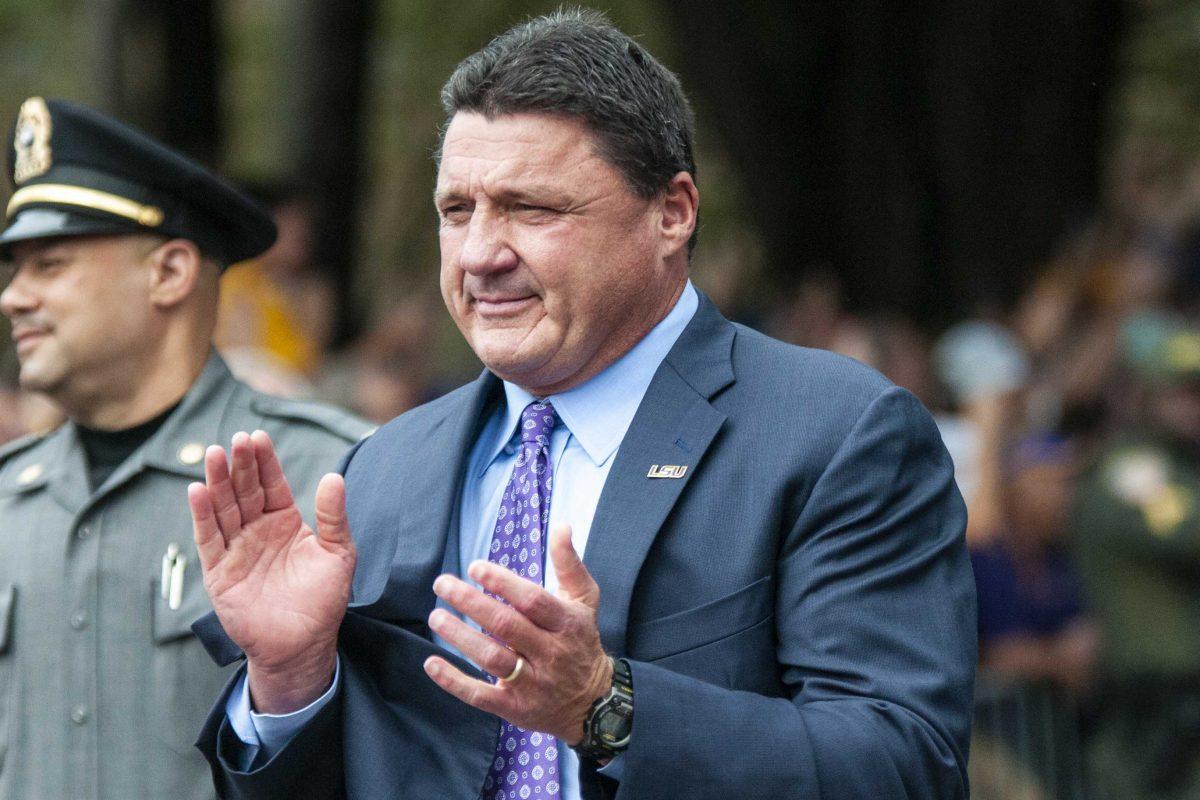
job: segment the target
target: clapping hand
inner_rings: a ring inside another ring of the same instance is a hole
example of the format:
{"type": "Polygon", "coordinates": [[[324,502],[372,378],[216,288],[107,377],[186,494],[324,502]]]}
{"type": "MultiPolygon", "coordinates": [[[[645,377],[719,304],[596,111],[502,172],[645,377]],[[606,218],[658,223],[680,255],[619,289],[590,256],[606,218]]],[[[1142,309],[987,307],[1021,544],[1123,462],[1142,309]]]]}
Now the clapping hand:
{"type": "Polygon", "coordinates": [[[583,739],[583,722],[594,702],[610,688],[613,668],[602,647],[596,620],[600,590],[572,546],[570,526],[557,525],[551,533],[548,549],[561,586],[556,596],[500,565],[478,560],[468,567],[468,576],[504,603],[450,574],[437,577],[434,592],[461,613],[477,622],[487,633],[479,632],[444,609],[435,609],[428,618],[431,629],[488,672],[502,679],[493,684],[469,677],[438,656],[426,660],[425,671],[444,690],[472,706],[494,714],[521,727],[550,734],[571,746],[583,739]]]}
{"type": "Polygon", "coordinates": [[[356,558],[345,514],[345,487],[341,475],[324,475],[316,491],[317,534],[303,522],[268,434],[258,430],[251,435],[239,433],[233,437],[228,462],[221,446],[210,446],[205,455],[205,483],[190,484],[188,497],[206,589],[226,633],[246,653],[251,696],[256,710],[265,713],[286,713],[303,707],[322,694],[330,683],[336,661],[336,635],[346,610],[356,558]]]}

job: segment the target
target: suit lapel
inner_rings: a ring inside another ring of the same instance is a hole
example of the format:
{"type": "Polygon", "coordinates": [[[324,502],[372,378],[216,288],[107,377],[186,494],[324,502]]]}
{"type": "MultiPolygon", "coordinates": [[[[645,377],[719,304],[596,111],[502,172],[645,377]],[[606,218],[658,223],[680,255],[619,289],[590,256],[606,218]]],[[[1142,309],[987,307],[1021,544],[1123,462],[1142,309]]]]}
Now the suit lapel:
{"type": "MultiPolygon", "coordinates": [[[[386,437],[374,445],[369,439],[351,465],[348,502],[351,528],[355,531],[359,569],[354,578],[351,607],[366,606],[364,612],[380,618],[423,623],[433,607],[432,580],[443,571],[458,573],[460,493],[469,455],[486,417],[485,408],[496,399],[501,383],[487,372],[445,404],[445,413],[426,429],[410,433],[396,444],[405,452],[397,452],[386,437]],[[370,528],[359,531],[358,526],[369,522],[370,528]]],[[[386,427],[375,436],[387,435],[386,427]]]]}
{"type": "Polygon", "coordinates": [[[726,418],[709,403],[710,398],[734,380],[730,355],[735,330],[702,294],[696,314],[657,371],[622,442],[600,498],[590,531],[584,561],[602,590],[598,621],[603,645],[608,652],[623,653],[631,598],[640,567],[668,515],[692,478],[726,418]],[[653,466],[685,467],[680,477],[648,477],[653,466]]]}

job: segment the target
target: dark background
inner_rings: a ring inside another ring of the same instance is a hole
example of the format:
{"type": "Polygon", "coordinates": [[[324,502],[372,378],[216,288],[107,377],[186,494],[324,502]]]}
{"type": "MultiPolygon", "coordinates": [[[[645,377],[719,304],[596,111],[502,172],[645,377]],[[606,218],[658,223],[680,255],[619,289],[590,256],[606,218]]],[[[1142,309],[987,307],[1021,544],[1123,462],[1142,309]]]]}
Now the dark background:
{"type": "MultiPolygon", "coordinates": [[[[698,283],[721,297],[727,312],[750,319],[809,276],[825,275],[850,311],[896,310],[930,334],[967,315],[1006,307],[1071,237],[1097,220],[1129,216],[1111,179],[1150,160],[1169,177],[1191,158],[1193,120],[1172,101],[1191,90],[1188,62],[1198,46],[1174,32],[1196,15],[1195,3],[1063,0],[1053,2],[821,0],[815,2],[632,0],[611,3],[603,9],[679,74],[697,109],[704,227],[695,270],[698,283]],[[1149,82],[1158,89],[1150,112],[1139,109],[1148,92],[1127,90],[1149,82]]],[[[124,0],[0,1],[0,100],[10,121],[21,99],[32,94],[73,97],[106,108],[238,178],[286,178],[312,190],[318,213],[317,264],[337,281],[337,341],[344,342],[398,298],[434,293],[437,264],[430,157],[441,115],[436,92],[456,61],[514,22],[558,6],[543,2],[354,2],[210,0],[153,3],[124,0]]]]}

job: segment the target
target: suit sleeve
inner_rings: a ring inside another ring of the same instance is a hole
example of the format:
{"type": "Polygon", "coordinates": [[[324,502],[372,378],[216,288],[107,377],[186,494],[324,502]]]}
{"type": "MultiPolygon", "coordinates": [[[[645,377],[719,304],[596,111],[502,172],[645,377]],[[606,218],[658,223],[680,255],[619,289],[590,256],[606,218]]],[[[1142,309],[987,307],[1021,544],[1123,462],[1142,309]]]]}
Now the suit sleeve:
{"type": "Polygon", "coordinates": [[[965,508],[953,481],[953,468],[931,417],[909,393],[891,387],[869,405],[819,477],[794,524],[784,532],[777,562],[776,659],[786,696],[772,697],[732,690],[683,676],[651,663],[632,662],[635,708],[633,730],[617,795],[618,800],[661,797],[715,798],[745,796],[840,800],[895,798],[935,800],[967,797],[966,767],[976,650],[974,585],[964,544],[965,508]]]}
{"type": "MultiPolygon", "coordinates": [[[[469,671],[470,665],[435,646],[422,632],[349,610],[339,630],[338,646],[340,682],[330,700],[278,752],[246,764],[246,748],[233,730],[225,711],[227,700],[243,671],[239,670],[213,708],[196,744],[209,762],[219,797],[252,800],[290,800],[297,797],[314,800],[408,797],[477,797],[492,757],[498,724],[496,718],[462,703],[433,685],[422,670],[425,659],[436,653],[469,671]]],[[[192,626],[213,659],[224,666],[242,656],[240,649],[228,638],[215,614],[210,614],[192,626]]],[[[347,452],[339,469],[344,475],[361,443],[347,452]]]]}
{"type": "Polygon", "coordinates": [[[224,709],[230,693],[238,686],[244,673],[244,667],[233,676],[208,718],[196,744],[208,761],[218,796],[232,800],[289,800],[296,797],[329,800],[345,797],[342,759],[340,749],[342,721],[342,706],[338,692],[266,764],[245,764],[247,748],[234,731],[224,709]]]}
{"type": "Polygon", "coordinates": [[[243,763],[245,749],[224,712],[225,703],[241,672],[235,676],[211,713],[197,744],[211,764],[214,781],[220,797],[250,800],[289,800],[296,797],[319,800],[407,797],[469,797],[478,795],[494,752],[498,721],[430,685],[420,665],[436,652],[467,671],[470,665],[402,627],[351,612],[347,614],[339,633],[340,684],[327,704],[276,754],[248,765],[243,763]]]}

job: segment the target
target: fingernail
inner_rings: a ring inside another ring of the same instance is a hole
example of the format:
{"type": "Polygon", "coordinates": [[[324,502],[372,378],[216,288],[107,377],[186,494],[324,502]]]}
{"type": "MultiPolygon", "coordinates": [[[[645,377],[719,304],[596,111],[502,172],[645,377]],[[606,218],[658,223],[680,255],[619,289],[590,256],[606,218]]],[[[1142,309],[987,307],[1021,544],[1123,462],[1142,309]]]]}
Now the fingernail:
{"type": "Polygon", "coordinates": [[[427,674],[434,678],[441,673],[441,666],[439,662],[429,659],[424,664],[424,668],[427,674]]]}
{"type": "Polygon", "coordinates": [[[429,615],[429,623],[431,628],[436,629],[440,628],[445,621],[445,612],[441,609],[436,609],[429,615]]]}
{"type": "Polygon", "coordinates": [[[449,579],[444,574],[436,578],[433,584],[433,590],[437,596],[442,597],[449,587],[449,579]]]}
{"type": "Polygon", "coordinates": [[[484,570],[483,561],[474,561],[468,568],[468,576],[473,580],[480,583],[484,570]]]}

